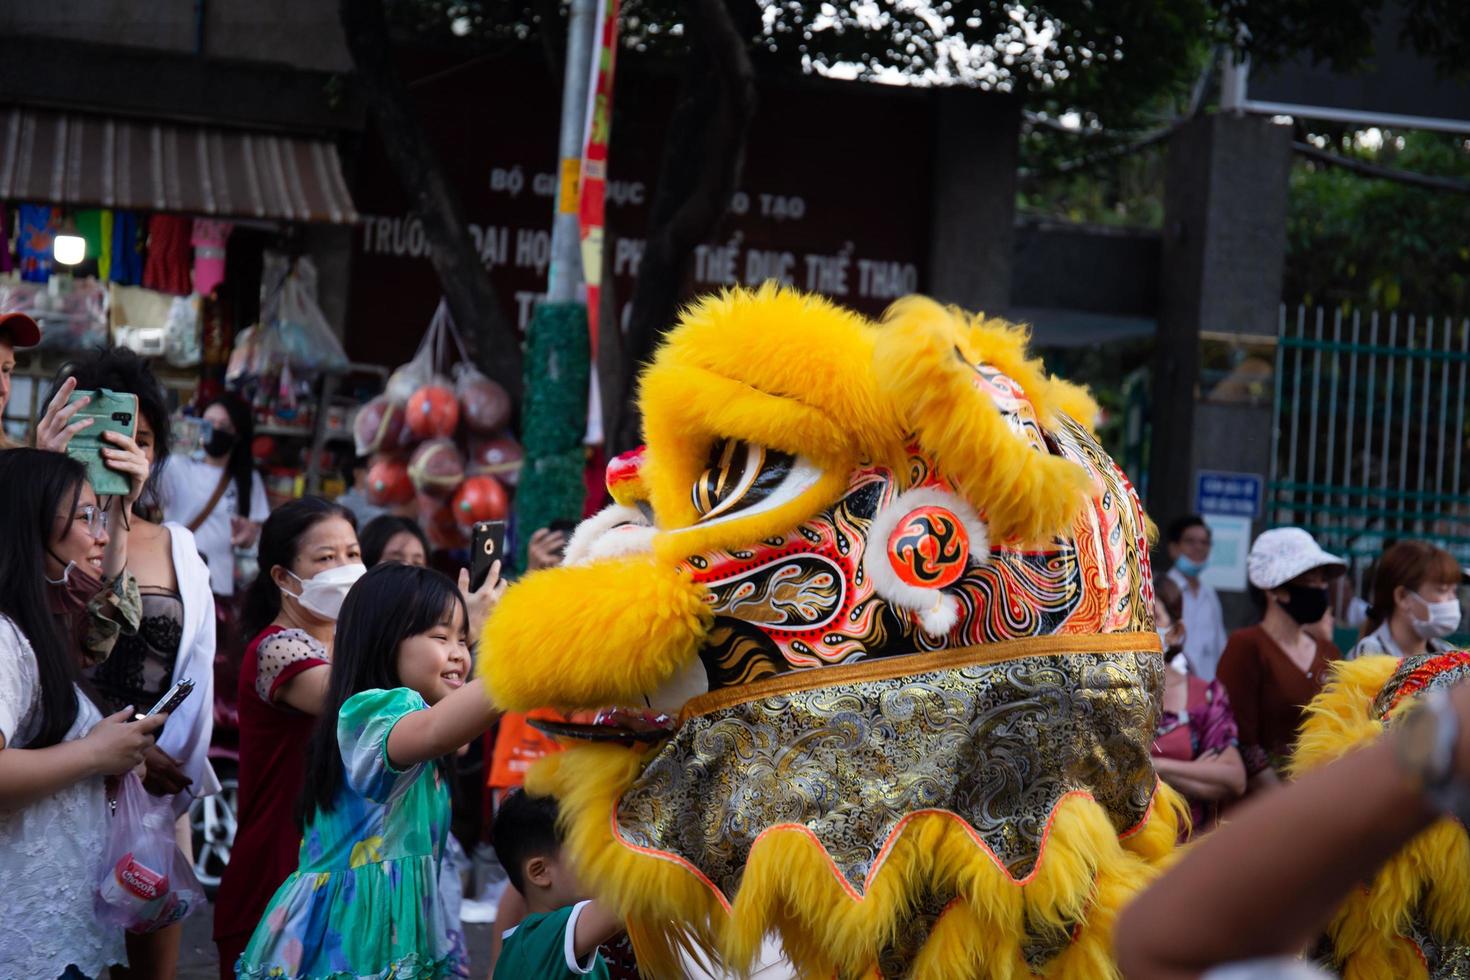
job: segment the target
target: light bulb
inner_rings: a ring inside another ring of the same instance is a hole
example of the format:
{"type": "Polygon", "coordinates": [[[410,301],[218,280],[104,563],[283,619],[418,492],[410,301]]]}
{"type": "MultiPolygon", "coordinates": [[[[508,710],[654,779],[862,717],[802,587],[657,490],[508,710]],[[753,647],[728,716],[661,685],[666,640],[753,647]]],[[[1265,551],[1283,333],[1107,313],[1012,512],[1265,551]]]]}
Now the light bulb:
{"type": "Polygon", "coordinates": [[[53,248],[54,259],[58,264],[72,266],[80,264],[85,258],[85,239],[79,236],[71,234],[59,234],[54,237],[53,248]]]}

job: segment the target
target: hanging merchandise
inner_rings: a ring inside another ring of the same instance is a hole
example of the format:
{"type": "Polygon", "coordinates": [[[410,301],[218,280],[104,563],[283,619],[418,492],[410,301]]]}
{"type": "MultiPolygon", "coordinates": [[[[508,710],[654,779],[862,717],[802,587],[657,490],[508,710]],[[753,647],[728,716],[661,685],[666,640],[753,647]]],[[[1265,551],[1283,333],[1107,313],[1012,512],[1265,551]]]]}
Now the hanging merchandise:
{"type": "Polygon", "coordinates": [[[44,283],[48,281],[53,269],[53,242],[61,220],[60,210],[48,206],[23,204],[20,208],[20,230],[17,248],[21,277],[25,281],[44,283]]]}
{"type": "Polygon", "coordinates": [[[0,281],[0,310],[27,313],[41,326],[42,335],[38,350],[68,352],[108,346],[107,294],[103,285],[95,280],[58,277],[48,284],[14,280],[0,281]]]}
{"type": "Polygon", "coordinates": [[[438,438],[422,443],[413,453],[407,470],[415,488],[420,494],[440,498],[450,496],[465,478],[465,465],[463,455],[452,439],[438,438]]]}
{"type": "Polygon", "coordinates": [[[193,221],[191,240],[194,250],[194,291],[201,295],[210,295],[226,276],[226,249],[228,237],[233,229],[233,223],[208,219],[197,218],[193,221]]]}
{"type": "Polygon", "coordinates": [[[188,219],[174,215],[156,214],[149,219],[147,254],[143,282],[149,288],[178,295],[186,295],[192,292],[189,263],[189,239],[190,225],[188,219]]]}
{"type": "Polygon", "coordinates": [[[478,521],[502,520],[508,515],[509,499],[505,487],[496,479],[487,475],[467,477],[460,485],[453,496],[452,503],[455,518],[461,529],[468,533],[478,521]]]}
{"type": "Polygon", "coordinates": [[[460,415],[459,403],[453,390],[443,377],[436,377],[409,397],[406,407],[407,424],[415,437],[421,439],[447,438],[453,435],[457,429],[460,415]]]}
{"type": "Polygon", "coordinates": [[[406,427],[405,411],[402,405],[394,402],[385,394],[371,399],[360,408],[354,418],[353,429],[355,447],[357,456],[370,456],[380,452],[392,452],[404,449],[412,442],[412,432],[406,427]]]}
{"type": "Polygon", "coordinates": [[[198,295],[174,297],[171,302],[165,328],[165,358],[168,363],[176,367],[186,368],[199,366],[202,357],[200,312],[201,300],[198,295]]]}
{"type": "Polygon", "coordinates": [[[513,488],[518,484],[520,470],[524,460],[524,451],[512,435],[503,433],[492,437],[471,440],[466,472],[473,476],[484,475],[492,476],[509,487],[513,488]]]}
{"type": "Polygon", "coordinates": [[[384,455],[375,457],[367,476],[366,496],[371,504],[384,507],[410,503],[414,498],[415,493],[406,462],[394,456],[384,455]]]}
{"type": "Polygon", "coordinates": [[[130,211],[117,211],[113,214],[110,280],[124,285],[140,285],[143,281],[144,259],[144,248],[141,222],[138,214],[130,211]]]}
{"type": "Polygon", "coordinates": [[[108,269],[110,265],[111,231],[110,212],[98,209],[89,209],[76,211],[73,216],[76,232],[85,242],[85,259],[96,263],[96,275],[99,280],[106,281],[108,269]]]}
{"type": "Polygon", "coordinates": [[[468,530],[476,520],[497,519],[508,514],[510,492],[520,460],[519,444],[504,430],[512,412],[509,395],[473,365],[445,304],[440,303],[413,358],[392,373],[384,393],[358,408],[352,426],[357,454],[372,456],[366,493],[373,504],[392,507],[415,497],[421,522],[434,548],[460,548],[468,544],[468,530]]]}
{"type": "Polygon", "coordinates": [[[462,362],[454,367],[456,391],[467,427],[474,433],[481,435],[493,434],[504,426],[509,419],[512,407],[510,397],[503,387],[483,374],[478,368],[467,362],[462,362]]]}

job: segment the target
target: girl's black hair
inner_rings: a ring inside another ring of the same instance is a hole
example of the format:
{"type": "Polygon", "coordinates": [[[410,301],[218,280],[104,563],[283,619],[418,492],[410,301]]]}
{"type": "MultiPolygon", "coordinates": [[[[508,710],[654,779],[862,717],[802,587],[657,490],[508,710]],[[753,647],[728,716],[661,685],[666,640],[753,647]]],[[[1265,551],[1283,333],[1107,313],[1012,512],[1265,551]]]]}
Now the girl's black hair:
{"type": "Polygon", "coordinates": [[[74,520],[86,472],[82,464],[62,454],[26,448],[0,452],[0,562],[0,613],[8,617],[33,648],[40,678],[40,727],[25,747],[42,749],[59,743],[75,722],[79,708],[75,685],[78,679],[77,656],[49,609],[45,587],[45,559],[60,515],[74,520]]]}
{"type": "Polygon", "coordinates": [[[224,407],[235,430],[236,439],[225,466],[236,484],[238,507],[240,516],[249,519],[255,516],[251,514],[251,494],[254,471],[252,448],[254,436],[253,418],[249,407],[237,395],[227,392],[212,400],[204,406],[204,411],[216,404],[224,407]]]}
{"type": "Polygon", "coordinates": [[[241,622],[248,636],[255,636],[279,615],[281,607],[280,591],[271,576],[272,568],[279,565],[290,570],[299,554],[302,539],[318,522],[334,517],[342,517],[356,530],[356,516],[345,507],[317,496],[306,496],[287,503],[272,511],[262,527],[259,543],[258,561],[259,573],[245,594],[241,622]]]}
{"type": "Polygon", "coordinates": [[[465,623],[468,615],[457,585],[444,574],[428,568],[390,562],[373,567],[350,589],[338,620],[328,695],[309,742],[304,788],[297,814],[303,828],[316,810],[330,811],[345,777],[337,730],[338,715],[348,699],[366,690],[402,688],[397,666],[399,646],[407,639],[426,633],[447,620],[457,605],[465,623]]]}
{"type": "Polygon", "coordinates": [[[409,533],[415,536],[423,546],[426,557],[433,553],[426,535],[418,523],[408,518],[394,515],[380,515],[367,523],[360,532],[359,538],[364,564],[371,569],[381,561],[383,553],[391,539],[401,533],[409,533]]]}
{"type": "Polygon", "coordinates": [[[106,389],[135,395],[138,399],[140,414],[146,419],[154,434],[153,462],[145,489],[145,498],[154,499],[157,479],[169,455],[170,437],[170,416],[164,392],[146,360],[127,348],[99,348],[66,365],[58,372],[45,404],[50,402],[67,377],[75,378],[78,390],[106,389]]]}

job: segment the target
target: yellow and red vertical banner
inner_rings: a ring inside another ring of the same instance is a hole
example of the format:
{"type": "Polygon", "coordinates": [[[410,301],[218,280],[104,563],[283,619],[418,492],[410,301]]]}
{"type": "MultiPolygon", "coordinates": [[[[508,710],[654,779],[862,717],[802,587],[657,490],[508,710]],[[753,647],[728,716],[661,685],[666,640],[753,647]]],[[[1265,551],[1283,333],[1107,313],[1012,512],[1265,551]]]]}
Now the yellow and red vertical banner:
{"type": "Polygon", "coordinates": [[[593,51],[594,69],[590,75],[581,171],[581,183],[578,206],[583,274],[587,290],[587,309],[593,365],[597,359],[603,253],[608,151],[612,118],[612,102],[617,44],[619,0],[598,0],[593,51]]]}

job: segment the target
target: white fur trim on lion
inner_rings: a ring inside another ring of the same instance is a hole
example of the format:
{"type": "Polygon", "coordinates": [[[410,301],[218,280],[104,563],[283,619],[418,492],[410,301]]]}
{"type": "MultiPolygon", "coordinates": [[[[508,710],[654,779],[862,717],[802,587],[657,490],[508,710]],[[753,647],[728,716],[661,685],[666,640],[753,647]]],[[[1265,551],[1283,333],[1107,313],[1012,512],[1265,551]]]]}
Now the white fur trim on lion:
{"type": "Polygon", "coordinates": [[[652,551],[652,539],[656,532],[641,511],[634,507],[612,504],[580,523],[574,531],[565,549],[565,565],[586,564],[596,560],[629,556],[652,551]]]}
{"type": "Polygon", "coordinates": [[[958,518],[969,538],[969,562],[979,565],[987,564],[991,558],[988,528],[968,502],[950,492],[936,486],[926,486],[902,492],[875,515],[870,525],[863,562],[865,572],[878,595],[892,603],[917,614],[921,626],[932,636],[946,635],[958,622],[959,602],[938,589],[915,586],[901,580],[891,564],[888,553],[888,541],[900,521],[922,507],[935,507],[947,510],[958,518]]]}

